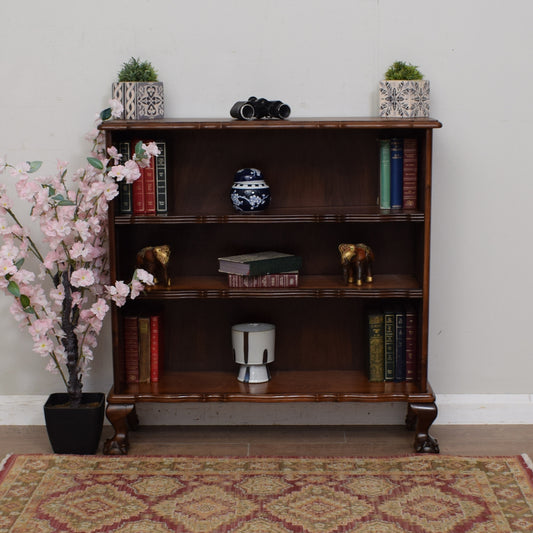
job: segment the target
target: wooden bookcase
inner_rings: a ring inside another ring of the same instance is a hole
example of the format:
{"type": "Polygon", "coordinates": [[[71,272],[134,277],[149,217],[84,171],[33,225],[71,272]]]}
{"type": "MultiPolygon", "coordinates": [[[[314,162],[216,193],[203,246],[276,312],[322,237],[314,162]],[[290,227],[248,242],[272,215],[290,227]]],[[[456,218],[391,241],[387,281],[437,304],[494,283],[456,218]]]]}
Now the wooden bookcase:
{"type": "Polygon", "coordinates": [[[109,121],[102,125],[108,146],[139,139],[165,141],[167,152],[168,215],[162,216],[119,215],[118,204],[110,209],[110,250],[112,279],[130,279],[138,250],[146,246],[168,244],[172,252],[169,267],[171,286],[165,289],[153,289],[124,307],[112,310],[114,384],[108,396],[107,416],[116,432],[105,444],[105,454],[127,454],[129,430],[138,424],[135,407],[138,402],[295,402],[406,402],[408,427],[415,430],[415,449],[420,452],[438,452],[438,444],[428,431],[437,414],[435,396],[427,380],[432,134],[442,124],[430,119],[322,118],[306,119],[242,121],[219,119],[167,119],[151,121],[109,121]],[[414,382],[369,382],[367,375],[367,309],[372,304],[407,302],[416,308],[418,319],[417,377],[414,382]],[[127,312],[154,308],[163,313],[165,354],[161,377],[158,383],[126,384],[122,317],[127,312]],[[298,289],[230,289],[225,275],[218,272],[218,257],[270,249],[303,256],[298,289]],[[418,145],[418,205],[416,210],[380,210],[376,203],[379,195],[379,139],[385,137],[415,137],[418,145]],[[239,383],[231,346],[231,325],[243,322],[268,322],[276,325],[276,361],[270,365],[273,379],[260,385],[239,383]],[[246,166],[261,169],[273,195],[269,209],[251,215],[235,212],[229,197],[235,171],[246,166]],[[338,247],[340,242],[365,242],[375,251],[374,282],[361,287],[343,284],[338,247]]]}

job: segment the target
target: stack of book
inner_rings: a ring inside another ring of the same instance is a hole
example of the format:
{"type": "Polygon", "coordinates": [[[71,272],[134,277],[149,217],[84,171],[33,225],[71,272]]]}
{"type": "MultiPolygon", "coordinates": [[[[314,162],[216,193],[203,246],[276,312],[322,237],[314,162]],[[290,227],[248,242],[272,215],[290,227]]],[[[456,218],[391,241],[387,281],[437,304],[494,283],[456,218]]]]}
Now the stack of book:
{"type": "Polygon", "coordinates": [[[129,315],[124,317],[124,336],[124,360],[127,383],[155,383],[159,381],[162,368],[163,346],[162,319],[160,314],[154,315],[129,315]]]}
{"type": "Polygon", "coordinates": [[[381,209],[416,209],[418,200],[417,189],[418,158],[417,149],[417,140],[413,138],[393,138],[389,139],[380,139],[380,190],[379,205],[381,209]]]}
{"type": "Polygon", "coordinates": [[[300,256],[272,251],[261,252],[222,257],[218,258],[219,262],[219,272],[227,274],[230,288],[290,288],[298,286],[298,277],[302,264],[302,260],[300,256]]]}
{"type": "Polygon", "coordinates": [[[374,309],[368,312],[368,375],[369,381],[376,382],[390,381],[399,382],[410,382],[416,380],[417,364],[417,314],[411,306],[405,307],[399,304],[380,309],[374,309]]]}
{"type": "MultiPolygon", "coordinates": [[[[167,162],[166,143],[158,140],[156,144],[160,151],[160,155],[156,157],[151,157],[151,165],[145,168],[141,168],[141,176],[132,184],[128,184],[123,181],[119,183],[119,214],[125,214],[148,215],[166,215],[168,210],[167,201],[167,162]]],[[[135,151],[135,146],[138,141],[132,143],[127,141],[119,143],[118,151],[123,155],[123,161],[132,157],[135,151]]]]}

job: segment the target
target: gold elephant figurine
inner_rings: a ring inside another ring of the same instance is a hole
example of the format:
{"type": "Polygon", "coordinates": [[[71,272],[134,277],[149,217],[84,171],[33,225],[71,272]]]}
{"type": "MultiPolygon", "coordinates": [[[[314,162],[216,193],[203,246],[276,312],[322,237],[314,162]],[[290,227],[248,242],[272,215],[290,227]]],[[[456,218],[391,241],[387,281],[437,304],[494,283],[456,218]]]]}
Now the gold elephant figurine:
{"type": "Polygon", "coordinates": [[[343,271],[343,276],[345,284],[351,284],[355,282],[357,286],[361,286],[364,280],[368,283],[373,282],[372,271],[372,266],[374,259],[374,255],[370,247],[361,243],[353,244],[342,243],[338,247],[341,257],[341,264],[343,271]]]}
{"type": "Polygon", "coordinates": [[[167,268],[170,257],[170,247],[167,245],[160,245],[158,246],[151,246],[141,249],[137,254],[137,267],[144,269],[154,276],[154,284],[157,285],[167,287],[172,283],[169,277],[167,268]]]}

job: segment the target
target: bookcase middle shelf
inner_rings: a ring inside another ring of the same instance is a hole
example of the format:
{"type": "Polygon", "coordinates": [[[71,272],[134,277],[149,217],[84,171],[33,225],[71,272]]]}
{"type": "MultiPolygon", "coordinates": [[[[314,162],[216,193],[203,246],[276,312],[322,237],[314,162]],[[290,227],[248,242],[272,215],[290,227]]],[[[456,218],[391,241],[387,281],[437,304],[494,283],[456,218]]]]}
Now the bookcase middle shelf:
{"type": "Polygon", "coordinates": [[[227,278],[222,275],[216,277],[208,276],[181,276],[172,278],[170,288],[151,288],[139,298],[146,299],[156,299],[209,298],[348,298],[411,298],[415,299],[423,297],[423,290],[418,280],[412,275],[384,274],[375,276],[373,283],[361,286],[349,285],[344,284],[340,275],[300,275],[299,287],[289,288],[229,288],[227,278]]]}

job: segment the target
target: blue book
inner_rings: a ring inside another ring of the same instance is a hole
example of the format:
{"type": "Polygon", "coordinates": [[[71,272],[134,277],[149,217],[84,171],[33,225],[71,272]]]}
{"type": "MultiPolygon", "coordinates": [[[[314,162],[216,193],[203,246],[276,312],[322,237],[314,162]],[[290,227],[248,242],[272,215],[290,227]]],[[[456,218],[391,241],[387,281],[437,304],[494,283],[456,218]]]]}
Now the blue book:
{"type": "Polygon", "coordinates": [[[390,194],[391,208],[403,208],[403,140],[400,138],[392,138],[390,145],[390,156],[391,160],[390,165],[390,194]]]}

